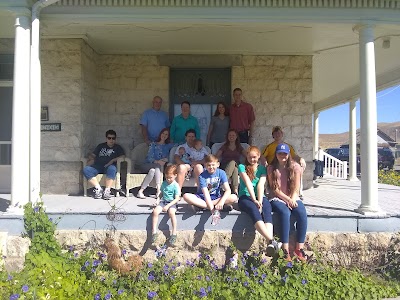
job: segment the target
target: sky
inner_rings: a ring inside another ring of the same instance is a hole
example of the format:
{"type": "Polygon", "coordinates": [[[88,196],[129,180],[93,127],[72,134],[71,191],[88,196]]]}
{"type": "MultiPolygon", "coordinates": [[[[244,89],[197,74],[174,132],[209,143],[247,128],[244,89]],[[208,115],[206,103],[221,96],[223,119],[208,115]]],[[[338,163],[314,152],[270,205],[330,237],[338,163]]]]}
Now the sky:
{"type": "MultiPolygon", "coordinates": [[[[387,123],[400,121],[400,85],[388,88],[377,93],[377,119],[378,123],[387,122],[387,123]]],[[[328,134],[348,132],[349,130],[349,103],[346,103],[321,112],[319,115],[319,134],[328,134]]],[[[357,117],[357,128],[360,128],[360,103],[359,99],[356,103],[357,117]]]]}

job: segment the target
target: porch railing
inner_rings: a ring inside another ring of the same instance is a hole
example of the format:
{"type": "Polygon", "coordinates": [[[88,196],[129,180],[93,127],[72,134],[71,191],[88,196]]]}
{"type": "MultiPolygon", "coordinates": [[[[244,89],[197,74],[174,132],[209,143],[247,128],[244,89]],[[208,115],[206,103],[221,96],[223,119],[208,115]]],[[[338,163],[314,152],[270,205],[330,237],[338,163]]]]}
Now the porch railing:
{"type": "Polygon", "coordinates": [[[347,179],[348,171],[348,162],[346,161],[342,161],[325,152],[323,152],[324,170],[324,175],[326,174],[330,175],[334,177],[347,179]]]}

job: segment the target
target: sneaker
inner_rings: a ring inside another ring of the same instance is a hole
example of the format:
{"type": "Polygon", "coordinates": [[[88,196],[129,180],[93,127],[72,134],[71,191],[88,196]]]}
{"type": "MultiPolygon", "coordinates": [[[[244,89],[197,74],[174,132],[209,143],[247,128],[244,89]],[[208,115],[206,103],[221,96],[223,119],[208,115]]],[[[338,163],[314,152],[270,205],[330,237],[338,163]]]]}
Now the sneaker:
{"type": "Polygon", "coordinates": [[[171,235],[169,239],[169,243],[171,246],[175,245],[177,239],[177,235],[175,234],[176,235],[171,235]]]}
{"type": "Polygon", "coordinates": [[[222,211],[227,212],[229,212],[233,210],[233,206],[229,204],[224,204],[223,207],[222,211]]]}
{"type": "Polygon", "coordinates": [[[142,191],[140,189],[137,194],[137,198],[143,199],[147,199],[146,198],[142,191]]]}
{"type": "Polygon", "coordinates": [[[299,249],[296,249],[294,252],[294,253],[297,257],[298,260],[303,261],[307,261],[307,257],[306,253],[305,253],[303,248],[299,249]]]}
{"type": "Polygon", "coordinates": [[[110,200],[111,198],[111,191],[110,189],[106,189],[103,194],[103,199],[106,200],[110,200]]]}
{"type": "Polygon", "coordinates": [[[266,251],[266,255],[270,257],[274,256],[278,252],[282,245],[282,243],[274,240],[272,240],[267,247],[266,251]]]}
{"type": "Polygon", "coordinates": [[[213,214],[212,215],[212,220],[211,225],[215,226],[218,225],[221,218],[220,215],[220,211],[215,209],[213,214]]]}
{"type": "Polygon", "coordinates": [[[289,251],[285,249],[283,249],[284,257],[283,255],[284,260],[289,261],[287,262],[291,262],[292,261],[289,251]]]}
{"type": "Polygon", "coordinates": [[[94,199],[102,199],[103,193],[103,192],[102,188],[98,189],[94,189],[94,199]]]}

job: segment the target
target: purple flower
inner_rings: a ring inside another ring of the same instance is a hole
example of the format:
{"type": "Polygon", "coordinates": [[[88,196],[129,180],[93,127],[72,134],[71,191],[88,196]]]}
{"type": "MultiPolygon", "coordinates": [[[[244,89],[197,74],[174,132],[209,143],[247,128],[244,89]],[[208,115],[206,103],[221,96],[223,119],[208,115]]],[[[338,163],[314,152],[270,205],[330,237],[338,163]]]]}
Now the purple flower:
{"type": "Polygon", "coordinates": [[[304,279],[302,279],[301,283],[304,285],[308,283],[308,280],[304,279]]]}
{"type": "Polygon", "coordinates": [[[28,292],[29,288],[28,285],[23,285],[22,288],[23,293],[24,292],[28,292]]]}
{"type": "Polygon", "coordinates": [[[149,274],[148,279],[149,281],[153,281],[155,278],[153,274],[149,274]]]}
{"type": "Polygon", "coordinates": [[[153,266],[153,264],[152,263],[148,263],[147,267],[148,265],[148,268],[152,268],[153,266]]]}
{"type": "Polygon", "coordinates": [[[8,274],[7,281],[11,281],[13,278],[13,276],[9,275],[8,274]]]}
{"type": "Polygon", "coordinates": [[[200,298],[208,296],[207,295],[207,293],[204,287],[201,287],[199,291],[199,296],[200,298]]]}
{"type": "Polygon", "coordinates": [[[210,260],[211,256],[210,258],[210,255],[206,255],[205,259],[206,257],[206,260],[210,260]]]}
{"type": "Polygon", "coordinates": [[[118,290],[118,295],[122,294],[124,291],[125,290],[122,289],[118,290]]]}
{"type": "Polygon", "coordinates": [[[249,284],[246,280],[243,284],[246,288],[249,284]]]}
{"type": "Polygon", "coordinates": [[[94,267],[98,266],[101,262],[98,260],[94,260],[92,264],[94,267]]]}
{"type": "Polygon", "coordinates": [[[35,213],[39,212],[39,208],[37,205],[35,208],[34,206],[34,211],[35,213]]]}
{"type": "Polygon", "coordinates": [[[113,284],[114,286],[117,282],[117,280],[113,280],[113,284]]]}
{"type": "Polygon", "coordinates": [[[169,275],[169,272],[166,270],[164,270],[164,274],[165,276],[169,275]]]}
{"type": "Polygon", "coordinates": [[[74,246],[72,245],[70,246],[69,247],[69,251],[72,252],[74,251],[74,246]]]}
{"type": "Polygon", "coordinates": [[[101,278],[100,276],[100,281],[104,281],[105,279],[105,277],[103,275],[101,278]]]}
{"type": "Polygon", "coordinates": [[[266,263],[267,261],[264,257],[261,261],[262,263],[266,263]]]}
{"type": "Polygon", "coordinates": [[[147,293],[147,297],[150,299],[155,298],[153,297],[157,296],[157,293],[154,291],[150,291],[147,293]]]}
{"type": "Polygon", "coordinates": [[[247,271],[245,271],[245,274],[248,278],[249,276],[249,272],[247,271]]]}
{"type": "Polygon", "coordinates": [[[209,285],[207,289],[209,293],[210,292],[212,291],[212,287],[210,286],[209,285]]]}
{"type": "Polygon", "coordinates": [[[10,300],[15,300],[19,299],[20,295],[18,294],[14,294],[10,295],[10,299],[9,297],[10,300]]]}
{"type": "Polygon", "coordinates": [[[177,264],[178,267],[182,265],[181,264],[179,261],[177,264]]]}
{"type": "Polygon", "coordinates": [[[264,279],[268,276],[266,274],[262,274],[261,277],[263,279],[264,279]]]}
{"type": "Polygon", "coordinates": [[[51,218],[49,218],[49,221],[52,222],[54,220],[51,218]]]}
{"type": "Polygon", "coordinates": [[[201,252],[200,254],[199,252],[198,257],[201,258],[202,256],[201,252]]]}
{"type": "Polygon", "coordinates": [[[94,300],[101,300],[101,296],[99,293],[94,296],[94,300]]]}
{"type": "Polygon", "coordinates": [[[226,278],[227,282],[230,282],[231,280],[231,278],[229,276],[226,278]]]}
{"type": "Polygon", "coordinates": [[[84,265],[86,267],[88,267],[90,265],[89,261],[86,261],[84,265]]]}
{"type": "Polygon", "coordinates": [[[205,276],[205,280],[208,281],[210,280],[209,276],[205,276]]]}
{"type": "Polygon", "coordinates": [[[280,279],[285,283],[287,282],[288,275],[286,273],[285,276],[280,279]]]}
{"type": "Polygon", "coordinates": [[[286,266],[289,268],[292,268],[293,266],[292,262],[288,262],[286,266]]]}
{"type": "Polygon", "coordinates": [[[78,258],[78,253],[77,252],[75,253],[74,254],[75,259],[77,256],[78,258]]]}
{"type": "Polygon", "coordinates": [[[111,295],[109,291],[105,296],[104,299],[107,300],[111,299],[111,295]]]}
{"type": "Polygon", "coordinates": [[[91,271],[93,273],[95,273],[96,269],[94,268],[92,268],[91,271]]]}
{"type": "Polygon", "coordinates": [[[201,274],[200,276],[199,274],[197,277],[198,280],[201,280],[202,278],[201,274]]]}
{"type": "Polygon", "coordinates": [[[128,252],[126,251],[128,250],[124,249],[121,251],[122,255],[124,255],[128,252]]]}
{"type": "Polygon", "coordinates": [[[169,268],[169,267],[166,263],[163,267],[164,270],[168,270],[169,268]]]}
{"type": "Polygon", "coordinates": [[[262,280],[261,278],[259,281],[260,284],[263,284],[264,282],[263,278],[262,280]]]}

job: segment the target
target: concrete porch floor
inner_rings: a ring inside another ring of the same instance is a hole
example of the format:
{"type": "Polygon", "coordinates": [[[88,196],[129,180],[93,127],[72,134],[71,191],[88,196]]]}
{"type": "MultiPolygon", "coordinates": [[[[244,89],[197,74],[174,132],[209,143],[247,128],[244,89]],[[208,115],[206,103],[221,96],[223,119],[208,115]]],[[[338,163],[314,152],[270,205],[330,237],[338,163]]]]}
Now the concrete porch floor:
{"type": "MultiPolygon", "coordinates": [[[[400,231],[400,187],[379,184],[378,199],[380,208],[387,213],[387,217],[367,217],[355,212],[361,202],[361,182],[351,182],[343,179],[329,178],[325,177],[314,182],[314,188],[304,191],[304,201],[308,215],[308,232],[320,231],[347,232],[391,232],[400,231]]],[[[139,199],[133,196],[128,198],[120,196],[109,201],[101,200],[96,200],[90,197],[61,195],[43,195],[43,200],[47,208],[48,215],[55,220],[60,217],[57,229],[71,229],[100,230],[112,224],[119,230],[150,230],[151,224],[151,205],[155,200],[150,189],[147,199],[139,199]],[[117,216],[125,220],[119,222],[108,220],[107,215],[113,208],[117,210],[117,216]]],[[[178,206],[177,216],[179,229],[200,231],[209,230],[230,230],[235,231],[254,230],[251,220],[246,214],[236,210],[222,213],[220,225],[212,226],[210,212],[199,212],[195,214],[182,199],[178,206]]],[[[5,211],[9,203],[10,197],[9,193],[0,197],[0,231],[5,231],[11,234],[20,234],[23,230],[22,216],[10,214],[5,211]]],[[[169,223],[167,215],[161,215],[159,229],[168,231],[169,223]]],[[[137,190],[132,191],[135,196],[137,190]]]]}

